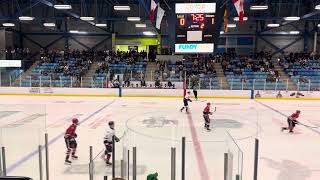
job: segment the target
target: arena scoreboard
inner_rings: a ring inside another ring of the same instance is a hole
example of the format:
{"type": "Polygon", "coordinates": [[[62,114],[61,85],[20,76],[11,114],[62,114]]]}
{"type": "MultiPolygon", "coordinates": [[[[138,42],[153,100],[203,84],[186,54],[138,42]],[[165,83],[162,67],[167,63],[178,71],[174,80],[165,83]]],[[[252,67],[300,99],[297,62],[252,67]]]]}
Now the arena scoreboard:
{"type": "Polygon", "coordinates": [[[215,26],[215,21],[216,3],[176,3],[175,9],[176,17],[176,27],[175,50],[176,53],[212,53],[214,48],[213,38],[214,34],[215,26]]]}

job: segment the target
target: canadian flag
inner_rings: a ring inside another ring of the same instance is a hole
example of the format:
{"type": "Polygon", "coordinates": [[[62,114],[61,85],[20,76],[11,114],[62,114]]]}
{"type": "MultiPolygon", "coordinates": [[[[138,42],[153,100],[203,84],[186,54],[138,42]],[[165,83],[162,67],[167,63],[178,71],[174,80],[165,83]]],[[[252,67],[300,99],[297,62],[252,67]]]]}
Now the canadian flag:
{"type": "Polygon", "coordinates": [[[232,0],[235,7],[237,11],[239,18],[239,22],[241,23],[243,22],[244,14],[244,0],[232,0]]]}
{"type": "Polygon", "coordinates": [[[153,0],[151,0],[150,14],[150,18],[151,22],[154,22],[155,16],[155,10],[157,6],[157,3],[153,0]]]}

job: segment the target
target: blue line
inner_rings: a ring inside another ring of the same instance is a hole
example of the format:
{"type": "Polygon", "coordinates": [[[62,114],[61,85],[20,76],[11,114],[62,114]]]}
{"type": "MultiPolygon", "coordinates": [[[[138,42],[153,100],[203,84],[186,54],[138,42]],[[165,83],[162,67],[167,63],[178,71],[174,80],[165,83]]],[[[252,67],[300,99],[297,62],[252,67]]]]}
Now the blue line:
{"type": "MultiPolygon", "coordinates": [[[[269,109],[274,111],[287,118],[288,116],[280,111],[274,108],[263,103],[256,100],[255,99],[256,102],[265,107],[269,108],[269,109]]],[[[304,125],[304,127],[305,127],[314,132],[320,135],[320,132],[314,129],[304,125]]]]}
{"type": "MultiPolygon", "coordinates": [[[[9,167],[7,168],[7,172],[8,174],[21,165],[39,153],[37,149],[27,155],[21,159],[17,161],[9,167]]],[[[106,108],[112,104],[117,100],[115,98],[113,101],[105,105],[101,108],[94,112],[90,115],[81,121],[80,121],[79,125],[85,122],[106,108]]],[[[49,146],[54,143],[59,139],[64,136],[64,132],[51,139],[48,143],[48,147],[49,146]]],[[[41,150],[42,150],[46,147],[42,146],[41,150]]]]}

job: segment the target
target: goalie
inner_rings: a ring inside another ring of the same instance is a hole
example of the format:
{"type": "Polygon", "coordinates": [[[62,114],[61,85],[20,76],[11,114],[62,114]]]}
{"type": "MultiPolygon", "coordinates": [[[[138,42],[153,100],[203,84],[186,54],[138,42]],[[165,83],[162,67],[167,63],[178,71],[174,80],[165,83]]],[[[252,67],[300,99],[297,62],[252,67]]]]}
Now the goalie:
{"type": "Polygon", "coordinates": [[[112,163],[110,163],[111,153],[112,155],[113,149],[113,136],[115,140],[115,142],[119,142],[120,140],[116,135],[115,137],[114,123],[115,122],[111,121],[108,123],[109,127],[104,138],[105,151],[105,155],[104,159],[105,159],[107,165],[112,165],[112,163]]]}

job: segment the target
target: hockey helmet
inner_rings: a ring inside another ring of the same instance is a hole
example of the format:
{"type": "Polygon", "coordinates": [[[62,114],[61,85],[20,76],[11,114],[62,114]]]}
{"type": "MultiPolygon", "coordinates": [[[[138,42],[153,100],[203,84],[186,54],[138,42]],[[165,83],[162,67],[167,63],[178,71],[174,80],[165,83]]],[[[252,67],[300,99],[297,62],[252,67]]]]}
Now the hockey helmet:
{"type": "Polygon", "coordinates": [[[108,124],[110,126],[114,125],[114,121],[109,121],[108,124]]]}
{"type": "Polygon", "coordinates": [[[207,105],[211,105],[210,101],[209,103],[208,101],[207,105]]]}
{"type": "Polygon", "coordinates": [[[301,111],[300,110],[296,110],[297,113],[301,113],[301,111]]]}
{"type": "Polygon", "coordinates": [[[77,118],[73,118],[72,120],[72,124],[73,123],[78,125],[79,121],[77,118]]]}

